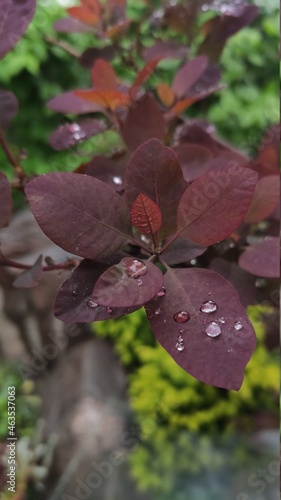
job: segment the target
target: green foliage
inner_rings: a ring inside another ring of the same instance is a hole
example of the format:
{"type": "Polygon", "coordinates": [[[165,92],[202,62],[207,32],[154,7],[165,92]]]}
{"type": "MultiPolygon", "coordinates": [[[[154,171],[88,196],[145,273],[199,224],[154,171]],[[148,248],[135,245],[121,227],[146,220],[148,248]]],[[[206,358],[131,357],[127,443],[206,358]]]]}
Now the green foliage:
{"type": "Polygon", "coordinates": [[[8,431],[7,427],[8,423],[7,407],[8,397],[8,387],[15,386],[15,399],[16,419],[15,428],[17,437],[33,435],[34,428],[40,403],[39,397],[33,394],[34,386],[33,382],[27,380],[23,381],[15,369],[15,366],[7,363],[2,363],[0,369],[0,441],[6,439],[8,431]]]}
{"type": "MultiPolygon", "coordinates": [[[[269,312],[269,308],[264,306],[249,306],[248,314],[254,326],[258,341],[257,348],[247,368],[244,382],[239,392],[230,392],[200,383],[181,369],[155,341],[144,314],[143,310],[115,321],[106,321],[95,323],[94,330],[96,335],[112,339],[118,354],[129,372],[129,392],[131,404],[136,416],[140,442],[138,447],[130,457],[133,474],[142,488],[151,488],[158,492],[174,491],[174,479],[189,470],[195,476],[201,474],[211,460],[214,467],[220,469],[226,460],[218,450],[215,456],[213,448],[214,436],[221,435],[221,440],[217,443],[218,448],[223,447],[225,440],[231,440],[232,432],[237,426],[247,430],[253,429],[252,416],[261,409],[276,413],[276,399],[279,388],[279,365],[278,356],[268,352],[264,344],[264,327],[261,314],[269,312]],[[211,438],[205,436],[211,433],[211,438]]],[[[239,449],[234,446],[233,455],[228,457],[228,466],[238,464],[236,454],[242,462],[239,449]]],[[[193,486],[198,485],[198,476],[193,486]]],[[[245,462],[250,459],[244,456],[245,462]]]]}

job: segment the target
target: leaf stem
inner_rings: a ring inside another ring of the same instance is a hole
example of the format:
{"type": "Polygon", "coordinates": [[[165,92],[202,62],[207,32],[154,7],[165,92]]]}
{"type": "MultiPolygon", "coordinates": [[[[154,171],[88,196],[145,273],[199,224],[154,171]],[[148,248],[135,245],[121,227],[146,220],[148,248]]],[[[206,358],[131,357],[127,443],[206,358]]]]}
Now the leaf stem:
{"type": "MultiPolygon", "coordinates": [[[[77,266],[77,259],[71,259],[63,263],[47,265],[48,266],[43,266],[43,271],[65,270],[70,270],[77,266]]],[[[0,256],[0,266],[6,267],[10,267],[20,269],[27,270],[32,268],[33,266],[17,262],[10,259],[2,258],[0,256]]]]}
{"type": "Polygon", "coordinates": [[[12,166],[15,169],[19,168],[18,167],[17,163],[13,155],[10,150],[7,142],[5,136],[4,132],[0,124],[0,143],[3,150],[9,162],[12,166]]]}
{"type": "Polygon", "coordinates": [[[77,51],[70,45],[66,42],[57,40],[54,38],[50,36],[46,36],[45,39],[48,43],[52,44],[64,50],[65,52],[78,59],[79,58],[81,57],[81,53],[77,51]]]}
{"type": "Polygon", "coordinates": [[[163,247],[159,252],[159,256],[160,255],[166,250],[167,250],[168,247],[179,237],[180,233],[177,232],[163,247]]]}

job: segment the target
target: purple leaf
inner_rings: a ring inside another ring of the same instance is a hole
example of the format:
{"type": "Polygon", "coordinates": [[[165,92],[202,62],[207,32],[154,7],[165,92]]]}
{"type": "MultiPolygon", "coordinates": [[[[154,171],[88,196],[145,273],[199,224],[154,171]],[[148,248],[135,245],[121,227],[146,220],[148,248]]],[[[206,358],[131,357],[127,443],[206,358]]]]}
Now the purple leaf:
{"type": "Polygon", "coordinates": [[[188,51],[187,47],[178,42],[172,41],[159,41],[150,47],[146,48],[143,55],[146,61],[150,61],[156,58],[165,58],[182,59],[186,56],[188,51]]]}
{"type": "Polygon", "coordinates": [[[26,270],[19,275],[15,280],[13,284],[16,288],[26,288],[26,289],[34,287],[39,284],[41,278],[43,273],[43,267],[42,263],[43,261],[43,257],[41,254],[31,268],[26,270]]]}
{"type": "Polygon", "coordinates": [[[186,96],[188,92],[199,79],[202,76],[208,65],[208,58],[204,56],[200,56],[188,62],[179,70],[174,79],[172,85],[172,89],[176,96],[180,99],[186,96]]]}
{"type": "Polygon", "coordinates": [[[160,290],[163,285],[163,275],[159,268],[150,262],[143,262],[132,257],[125,257],[117,264],[111,267],[104,272],[98,280],[93,291],[93,297],[94,302],[104,306],[117,307],[131,307],[140,306],[153,299],[160,290]]]}
{"type": "Polygon", "coordinates": [[[121,125],[121,134],[129,150],[134,151],[142,144],[152,138],[156,138],[160,140],[164,140],[165,134],[165,120],[160,108],[154,99],[147,94],[143,99],[136,103],[131,107],[125,120],[121,125]]]}
{"type": "Polygon", "coordinates": [[[92,102],[87,101],[76,96],[73,91],[68,91],[57,96],[47,102],[47,106],[52,110],[56,112],[67,114],[85,114],[95,112],[101,112],[103,109],[103,107],[99,105],[92,102]]]}
{"type": "Polygon", "coordinates": [[[230,390],[239,390],[243,380],[244,369],[252,354],[256,343],[254,330],[241,305],[235,289],[223,278],[213,271],[202,269],[169,269],[164,277],[164,285],[166,289],[166,295],[147,304],[147,315],[157,340],[183,369],[201,381],[205,383],[230,390]]]}
{"type": "Polygon", "coordinates": [[[113,45],[112,45],[107,46],[102,48],[99,48],[95,47],[89,48],[82,53],[79,59],[80,65],[87,69],[92,69],[93,65],[97,59],[102,59],[106,61],[110,61],[114,58],[115,54],[115,49],[113,45]]]}
{"type": "Polygon", "coordinates": [[[278,237],[268,237],[253,246],[249,246],[241,255],[239,259],[239,265],[243,269],[256,276],[268,278],[278,278],[280,274],[280,241],[278,237]]]}
{"type": "Polygon", "coordinates": [[[122,155],[120,159],[108,158],[104,156],[100,155],[95,157],[88,163],[83,166],[83,173],[90,175],[100,180],[115,189],[115,191],[120,192],[124,190],[124,180],[125,170],[124,165],[126,162],[126,156],[122,155]]]}
{"type": "Polygon", "coordinates": [[[207,248],[187,240],[179,237],[163,252],[162,256],[164,261],[169,265],[175,265],[185,263],[201,255],[206,251],[207,248]]]}
{"type": "Polygon", "coordinates": [[[97,179],[89,176],[71,173],[51,173],[38,177],[27,184],[25,191],[29,201],[30,207],[41,228],[48,237],[59,246],[71,253],[87,258],[96,259],[100,257],[105,257],[114,253],[123,246],[132,235],[129,212],[123,199],[113,189],[97,179]]]}
{"type": "Polygon", "coordinates": [[[211,160],[213,156],[209,149],[195,144],[181,144],[173,148],[178,158],[181,168],[183,172],[184,179],[188,182],[192,181],[209,170],[211,165],[211,160]]]}
{"type": "Polygon", "coordinates": [[[209,246],[226,238],[239,226],[246,214],[253,196],[257,179],[257,174],[250,169],[233,166],[219,167],[196,179],[186,190],[180,202],[178,212],[178,233],[186,238],[203,245],[209,246]]]}
{"type": "Polygon", "coordinates": [[[118,318],[124,315],[129,314],[139,308],[107,308],[102,306],[96,305],[92,298],[93,289],[98,279],[109,266],[101,263],[88,260],[84,260],[72,273],[70,277],[63,282],[60,288],[56,299],[54,312],[56,317],[63,321],[71,323],[74,322],[81,322],[89,323],[95,321],[100,321],[114,318],[118,318]]]}
{"type": "Polygon", "coordinates": [[[239,13],[239,15],[225,16],[218,16],[207,21],[201,29],[202,33],[206,35],[205,39],[199,48],[200,53],[207,55],[212,61],[217,61],[219,58],[226,42],[228,38],[232,36],[244,27],[248,25],[254,20],[258,13],[258,8],[254,5],[246,5],[239,13]]]}
{"type": "Polygon", "coordinates": [[[88,25],[72,17],[65,17],[67,18],[62,18],[56,21],[53,26],[55,30],[56,30],[63,33],[84,33],[93,31],[93,27],[88,25]]]}
{"type": "Polygon", "coordinates": [[[153,200],[158,206],[162,214],[163,222],[161,233],[166,235],[176,231],[176,221],[178,205],[186,186],[176,155],[170,148],[164,146],[156,139],[152,139],[141,146],[140,146],[132,156],[127,167],[125,182],[125,190],[128,203],[131,208],[137,197],[141,192],[153,200]]]}
{"type": "Polygon", "coordinates": [[[202,99],[215,92],[224,88],[225,86],[222,84],[218,84],[221,76],[221,72],[218,66],[209,64],[204,71],[201,76],[189,90],[186,94],[186,97],[199,97],[202,99]]]}
{"type": "Polygon", "coordinates": [[[6,227],[9,223],[12,213],[12,198],[10,185],[8,180],[5,174],[0,171],[0,228],[6,227]]]}
{"type": "Polygon", "coordinates": [[[5,127],[6,129],[18,111],[18,102],[16,96],[12,93],[7,91],[1,90],[0,91],[0,126],[5,129],[5,127]]]}
{"type": "Polygon", "coordinates": [[[19,41],[25,32],[34,15],[36,4],[36,0],[1,0],[0,19],[0,59],[4,57],[19,41]]]}
{"type": "Polygon", "coordinates": [[[98,134],[106,130],[106,126],[104,122],[94,119],[85,119],[87,120],[80,121],[73,123],[62,125],[55,130],[50,137],[49,141],[51,146],[56,150],[62,150],[67,149],[76,145],[88,139],[93,136],[98,134]]]}
{"type": "Polygon", "coordinates": [[[270,175],[260,178],[257,183],[253,199],[247,214],[245,218],[245,223],[256,223],[263,220],[269,216],[275,209],[277,205],[280,198],[280,175],[270,175]]]}

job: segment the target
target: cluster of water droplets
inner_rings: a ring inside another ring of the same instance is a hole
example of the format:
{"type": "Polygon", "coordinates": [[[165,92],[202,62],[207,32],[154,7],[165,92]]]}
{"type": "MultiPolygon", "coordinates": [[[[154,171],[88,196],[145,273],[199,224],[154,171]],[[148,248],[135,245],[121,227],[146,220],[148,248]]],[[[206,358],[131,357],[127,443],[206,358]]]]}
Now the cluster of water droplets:
{"type": "Polygon", "coordinates": [[[180,334],[177,339],[176,348],[179,352],[182,352],[183,351],[185,347],[184,344],[184,340],[181,334],[180,334]]]}
{"type": "Polygon", "coordinates": [[[80,125],[76,123],[72,123],[74,124],[69,125],[69,130],[72,134],[74,139],[78,141],[86,137],[86,136],[85,132],[81,129],[80,125]]]}
{"type": "MultiPolygon", "coordinates": [[[[146,274],[147,270],[146,266],[143,262],[136,259],[129,259],[128,263],[126,266],[125,271],[128,277],[132,278],[137,279],[146,274]]],[[[137,283],[140,284],[142,283],[137,283]]]]}

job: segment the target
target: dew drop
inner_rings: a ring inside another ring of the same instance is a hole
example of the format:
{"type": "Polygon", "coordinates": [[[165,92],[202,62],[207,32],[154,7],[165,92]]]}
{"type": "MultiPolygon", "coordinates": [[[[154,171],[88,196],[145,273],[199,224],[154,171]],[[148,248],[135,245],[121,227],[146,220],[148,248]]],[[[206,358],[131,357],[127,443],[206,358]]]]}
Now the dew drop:
{"type": "Polygon", "coordinates": [[[237,321],[234,325],[234,329],[237,331],[241,330],[243,327],[242,323],[240,322],[242,321],[237,321]]]}
{"type": "Polygon", "coordinates": [[[220,317],[222,318],[219,318],[219,322],[222,324],[225,324],[226,323],[226,319],[224,317],[220,317]]]}
{"type": "Polygon", "coordinates": [[[165,296],[166,292],[166,290],[164,286],[162,286],[160,290],[157,294],[157,297],[161,297],[165,296]]]}
{"type": "Polygon", "coordinates": [[[161,311],[160,307],[159,309],[158,307],[155,311],[155,315],[160,315],[161,311]]]}
{"type": "Polygon", "coordinates": [[[184,343],[183,337],[180,334],[177,339],[176,348],[179,352],[182,352],[184,349],[185,348],[184,343]]]}
{"type": "Polygon", "coordinates": [[[211,296],[212,294],[212,292],[208,292],[207,295],[211,296]]]}
{"type": "Polygon", "coordinates": [[[141,279],[137,279],[137,285],[140,286],[141,286],[143,282],[142,281],[141,279]]]}
{"type": "Polygon", "coordinates": [[[190,262],[191,265],[194,266],[197,264],[197,260],[196,259],[192,259],[190,262]]]}
{"type": "Polygon", "coordinates": [[[114,176],[113,179],[114,184],[118,185],[122,185],[122,178],[118,176],[114,176]]]}
{"type": "Polygon", "coordinates": [[[75,297],[77,297],[79,294],[78,290],[73,290],[72,292],[72,296],[75,297]]]}
{"type": "Polygon", "coordinates": [[[108,307],[107,306],[106,311],[107,313],[111,314],[112,312],[112,308],[108,307]]]}
{"type": "Polygon", "coordinates": [[[78,132],[82,129],[81,128],[77,123],[72,123],[74,124],[70,124],[69,127],[70,132],[78,132]]]}
{"type": "Polygon", "coordinates": [[[90,308],[94,308],[98,307],[98,304],[91,299],[90,298],[87,302],[87,306],[90,308]]]}
{"type": "Polygon", "coordinates": [[[185,332],[182,328],[180,331],[179,329],[179,333],[182,334],[185,332]]]}
{"type": "Polygon", "coordinates": [[[129,261],[125,269],[127,276],[128,276],[135,279],[140,277],[141,276],[146,274],[147,270],[147,269],[146,265],[142,262],[136,259],[128,259],[129,261]]]}
{"type": "Polygon", "coordinates": [[[261,278],[257,278],[255,282],[256,289],[257,288],[259,288],[260,289],[265,287],[267,283],[265,279],[261,278]]]}
{"type": "Polygon", "coordinates": [[[210,313],[215,312],[218,308],[217,304],[213,301],[209,300],[204,302],[203,303],[200,307],[200,311],[204,313],[210,313]]]}
{"type": "Polygon", "coordinates": [[[148,319],[153,319],[154,316],[152,315],[148,315],[148,319]]]}
{"type": "Polygon", "coordinates": [[[174,321],[178,323],[182,323],[186,322],[190,320],[190,314],[188,312],[184,311],[177,311],[179,312],[175,313],[173,317],[174,321]]]}
{"type": "Polygon", "coordinates": [[[216,337],[220,335],[221,333],[221,327],[215,322],[211,322],[206,329],[206,332],[208,336],[212,337],[216,337]]]}

